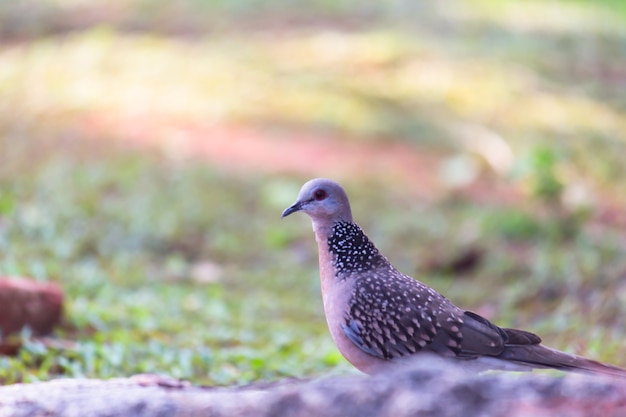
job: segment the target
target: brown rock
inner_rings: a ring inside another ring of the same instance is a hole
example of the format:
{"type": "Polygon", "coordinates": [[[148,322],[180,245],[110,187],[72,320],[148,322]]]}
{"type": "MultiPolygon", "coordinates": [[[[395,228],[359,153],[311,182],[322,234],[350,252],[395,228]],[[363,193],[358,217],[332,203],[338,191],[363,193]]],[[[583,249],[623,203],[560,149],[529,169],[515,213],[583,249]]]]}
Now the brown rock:
{"type": "Polygon", "coordinates": [[[59,322],[62,312],[63,294],[61,290],[56,284],[50,283],[37,282],[29,279],[0,277],[0,330],[3,336],[18,332],[28,325],[35,336],[43,336],[51,332],[54,326],[59,322]]]}

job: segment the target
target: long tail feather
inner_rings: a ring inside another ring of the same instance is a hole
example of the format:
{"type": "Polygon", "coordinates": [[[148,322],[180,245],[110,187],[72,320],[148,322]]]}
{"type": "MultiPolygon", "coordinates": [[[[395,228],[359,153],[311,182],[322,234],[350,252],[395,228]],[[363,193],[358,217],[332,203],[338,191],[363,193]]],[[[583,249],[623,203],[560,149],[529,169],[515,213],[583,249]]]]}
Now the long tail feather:
{"type": "Polygon", "coordinates": [[[568,371],[609,375],[626,378],[626,369],[570,354],[550,348],[540,344],[534,345],[506,345],[503,353],[498,358],[516,362],[538,368],[549,368],[568,371]]]}

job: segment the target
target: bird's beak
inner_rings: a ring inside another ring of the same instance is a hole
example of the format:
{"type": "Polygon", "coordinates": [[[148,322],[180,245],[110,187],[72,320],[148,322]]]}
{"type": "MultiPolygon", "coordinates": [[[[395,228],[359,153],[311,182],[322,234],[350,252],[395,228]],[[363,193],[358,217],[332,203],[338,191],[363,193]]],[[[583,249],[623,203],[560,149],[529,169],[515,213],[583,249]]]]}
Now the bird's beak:
{"type": "Polygon", "coordinates": [[[293,213],[301,210],[303,205],[303,203],[299,201],[286,209],[282,212],[281,218],[283,218],[293,213]]]}

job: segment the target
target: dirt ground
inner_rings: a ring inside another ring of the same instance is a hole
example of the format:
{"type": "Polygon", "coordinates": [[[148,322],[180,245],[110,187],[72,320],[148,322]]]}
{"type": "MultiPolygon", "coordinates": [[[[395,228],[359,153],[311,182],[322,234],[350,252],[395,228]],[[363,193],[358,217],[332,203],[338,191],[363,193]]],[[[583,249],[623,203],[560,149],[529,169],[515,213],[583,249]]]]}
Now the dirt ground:
{"type": "MultiPolygon", "coordinates": [[[[430,202],[445,196],[455,195],[473,200],[480,204],[515,205],[528,198],[521,188],[486,169],[473,181],[462,187],[454,188],[443,182],[440,172],[442,161],[450,155],[417,147],[405,142],[392,141],[386,143],[350,140],[323,133],[280,128],[192,123],[185,120],[157,120],[140,117],[105,116],[100,114],[84,117],[81,136],[88,138],[115,138],[122,146],[141,151],[155,151],[173,160],[200,160],[221,168],[236,171],[299,175],[305,177],[328,177],[340,180],[357,177],[377,181],[393,181],[394,185],[404,187],[420,200],[430,202]]],[[[626,212],[617,199],[605,194],[596,200],[592,222],[596,227],[626,228],[626,212]]]]}

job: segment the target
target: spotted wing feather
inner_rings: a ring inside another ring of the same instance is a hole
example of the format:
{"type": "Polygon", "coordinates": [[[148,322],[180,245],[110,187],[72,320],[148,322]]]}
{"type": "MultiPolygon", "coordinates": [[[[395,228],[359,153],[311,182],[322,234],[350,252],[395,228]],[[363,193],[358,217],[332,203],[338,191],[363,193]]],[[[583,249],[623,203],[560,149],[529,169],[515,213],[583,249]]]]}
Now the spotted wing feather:
{"type": "Polygon", "coordinates": [[[342,328],[348,338],[365,352],[382,359],[390,359],[413,354],[425,349],[453,356],[461,354],[463,335],[461,331],[463,323],[463,312],[438,293],[418,282],[395,271],[384,271],[385,278],[381,277],[382,272],[374,270],[362,275],[355,283],[354,289],[345,318],[345,323],[342,328]]]}

